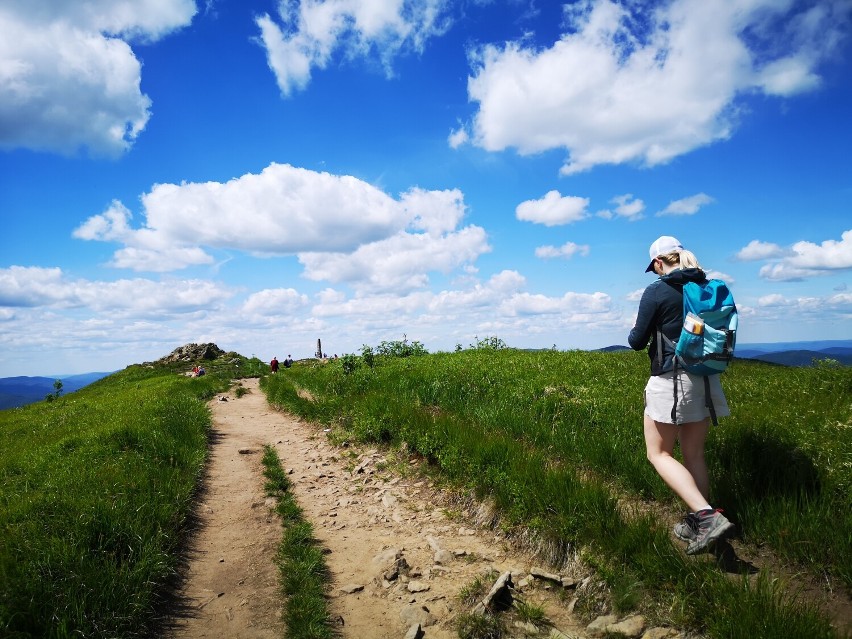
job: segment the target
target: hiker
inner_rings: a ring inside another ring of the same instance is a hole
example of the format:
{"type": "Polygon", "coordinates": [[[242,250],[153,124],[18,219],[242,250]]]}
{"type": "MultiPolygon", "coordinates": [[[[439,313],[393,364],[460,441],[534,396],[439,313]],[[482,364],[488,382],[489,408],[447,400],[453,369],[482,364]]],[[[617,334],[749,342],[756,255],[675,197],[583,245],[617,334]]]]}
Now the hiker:
{"type": "MultiPolygon", "coordinates": [[[[687,505],[689,512],[674,528],[674,534],[680,539],[689,543],[686,553],[690,555],[708,551],[717,541],[732,532],[733,526],[719,509],[714,509],[709,502],[709,480],[704,454],[705,441],[710,427],[710,413],[705,401],[705,378],[676,367],[674,349],[661,335],[677,343],[684,325],[683,287],[686,282],[702,283],[707,279],[694,254],[687,250],[675,237],[661,236],[648,249],[651,261],[646,270],[660,276],[643,291],[635,324],[628,337],[629,344],[635,351],[647,347],[651,366],[651,375],[645,388],[644,434],[648,459],[663,480],[687,505]],[[676,441],[680,443],[683,465],[672,455],[676,441]]],[[[708,378],[715,416],[722,417],[731,414],[717,374],[708,378]]]]}
{"type": "Polygon", "coordinates": [[[284,360],[284,364],[285,368],[289,368],[292,366],[293,362],[291,355],[288,354],[287,358],[284,360]]]}
{"type": "MultiPolygon", "coordinates": [[[[277,373],[279,369],[279,361],[277,360],[277,356],[274,356],[270,363],[271,372],[273,373],[277,373]]],[[[286,367],[286,363],[285,361],[285,365],[286,367]]]]}

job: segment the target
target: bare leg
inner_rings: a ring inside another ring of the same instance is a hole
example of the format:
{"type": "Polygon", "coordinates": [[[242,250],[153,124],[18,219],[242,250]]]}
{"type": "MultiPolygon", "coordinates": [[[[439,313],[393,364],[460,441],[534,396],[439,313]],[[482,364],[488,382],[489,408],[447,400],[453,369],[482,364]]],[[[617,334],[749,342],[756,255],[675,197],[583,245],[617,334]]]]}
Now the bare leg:
{"type": "MultiPolygon", "coordinates": [[[[678,425],[655,421],[645,414],[644,419],[644,432],[646,444],[647,457],[663,480],[686,504],[689,509],[694,512],[707,506],[707,500],[698,486],[691,472],[673,456],[673,450],[678,434],[678,425]]],[[[684,424],[680,428],[688,427],[694,424],[684,424]]]]}
{"type": "Polygon", "coordinates": [[[678,433],[678,437],[684,461],[684,465],[693,477],[697,487],[705,499],[709,502],[710,495],[708,474],[704,454],[706,437],[709,431],[709,418],[700,421],[682,424],[678,433]]]}

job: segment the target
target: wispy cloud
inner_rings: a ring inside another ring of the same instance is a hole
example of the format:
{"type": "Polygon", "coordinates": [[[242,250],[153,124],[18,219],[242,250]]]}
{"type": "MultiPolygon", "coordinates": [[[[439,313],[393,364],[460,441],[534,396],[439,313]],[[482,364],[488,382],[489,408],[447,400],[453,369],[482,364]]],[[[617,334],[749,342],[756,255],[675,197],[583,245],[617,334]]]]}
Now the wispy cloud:
{"type": "Polygon", "coordinates": [[[286,97],[307,86],[315,69],[323,69],[329,64],[334,53],[342,50],[345,59],[375,55],[388,75],[392,75],[394,58],[405,51],[421,52],[427,40],[446,32],[450,23],[446,9],[448,0],[415,0],[392,2],[318,0],[312,1],[280,2],[277,16],[264,14],[255,19],[260,31],[259,41],[266,51],[268,64],[273,72],[282,95],[286,97]]]}
{"type": "Polygon", "coordinates": [[[629,221],[636,221],[643,219],[645,207],[643,200],[634,197],[633,194],[625,194],[613,197],[609,203],[616,206],[612,209],[604,209],[597,212],[596,216],[606,219],[619,218],[623,218],[629,221]]]}
{"type": "Polygon", "coordinates": [[[69,309],[82,308],[98,312],[107,312],[112,316],[122,318],[165,318],[176,315],[214,309],[234,295],[231,289],[206,280],[170,280],[158,282],[144,278],[97,281],[69,277],[58,268],[25,267],[13,266],[6,269],[0,269],[0,306],[52,309],[69,309]]]}
{"type": "Polygon", "coordinates": [[[564,258],[569,259],[575,255],[587,256],[590,251],[589,245],[579,245],[573,242],[568,242],[559,247],[548,245],[535,248],[535,256],[544,259],[553,258],[564,258]]]}
{"type": "Polygon", "coordinates": [[[703,193],[700,193],[695,195],[670,202],[664,209],[656,213],[656,216],[675,216],[694,215],[703,207],[713,202],[713,198],[703,193]]]}

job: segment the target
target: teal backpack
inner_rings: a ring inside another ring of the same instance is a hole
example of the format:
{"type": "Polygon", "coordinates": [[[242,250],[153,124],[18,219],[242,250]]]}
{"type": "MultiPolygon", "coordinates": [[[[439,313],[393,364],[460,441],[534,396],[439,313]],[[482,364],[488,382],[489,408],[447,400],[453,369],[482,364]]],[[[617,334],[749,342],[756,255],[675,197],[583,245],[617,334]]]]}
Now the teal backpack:
{"type": "MultiPolygon", "coordinates": [[[[676,344],[660,332],[661,337],[675,350],[675,370],[682,368],[693,374],[704,376],[706,403],[714,425],[718,423],[710,395],[709,376],[724,372],[733,359],[738,323],[738,315],[733,296],[724,281],[710,278],[702,283],[688,282],[683,286],[684,327],[676,344]]],[[[675,387],[672,419],[676,424],[677,391],[675,387]]]]}

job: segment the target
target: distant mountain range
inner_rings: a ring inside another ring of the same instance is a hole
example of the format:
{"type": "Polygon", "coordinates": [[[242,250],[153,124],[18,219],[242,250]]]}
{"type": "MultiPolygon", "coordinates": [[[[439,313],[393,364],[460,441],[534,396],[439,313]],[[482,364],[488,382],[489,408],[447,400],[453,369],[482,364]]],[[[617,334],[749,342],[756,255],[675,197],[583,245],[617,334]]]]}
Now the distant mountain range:
{"type": "Polygon", "coordinates": [[[25,376],[0,378],[0,409],[5,409],[17,407],[44,400],[47,395],[54,392],[54,383],[58,378],[62,383],[62,395],[75,391],[111,374],[111,372],[93,372],[62,377],[31,377],[25,376]]]}
{"type": "MultiPolygon", "coordinates": [[[[752,359],[787,366],[811,366],[815,360],[831,359],[848,366],[852,364],[852,340],[823,340],[821,341],[737,344],[735,354],[737,358],[746,359],[752,359]]],[[[629,347],[615,345],[596,350],[607,352],[622,350],[629,350],[629,347]]]]}
{"type": "Polygon", "coordinates": [[[753,359],[788,366],[812,366],[815,360],[831,359],[847,366],[852,365],[852,346],[833,346],[819,349],[818,342],[801,348],[792,348],[788,350],[774,351],[768,351],[755,345],[748,345],[738,346],[736,350],[736,358],[753,359]]]}

